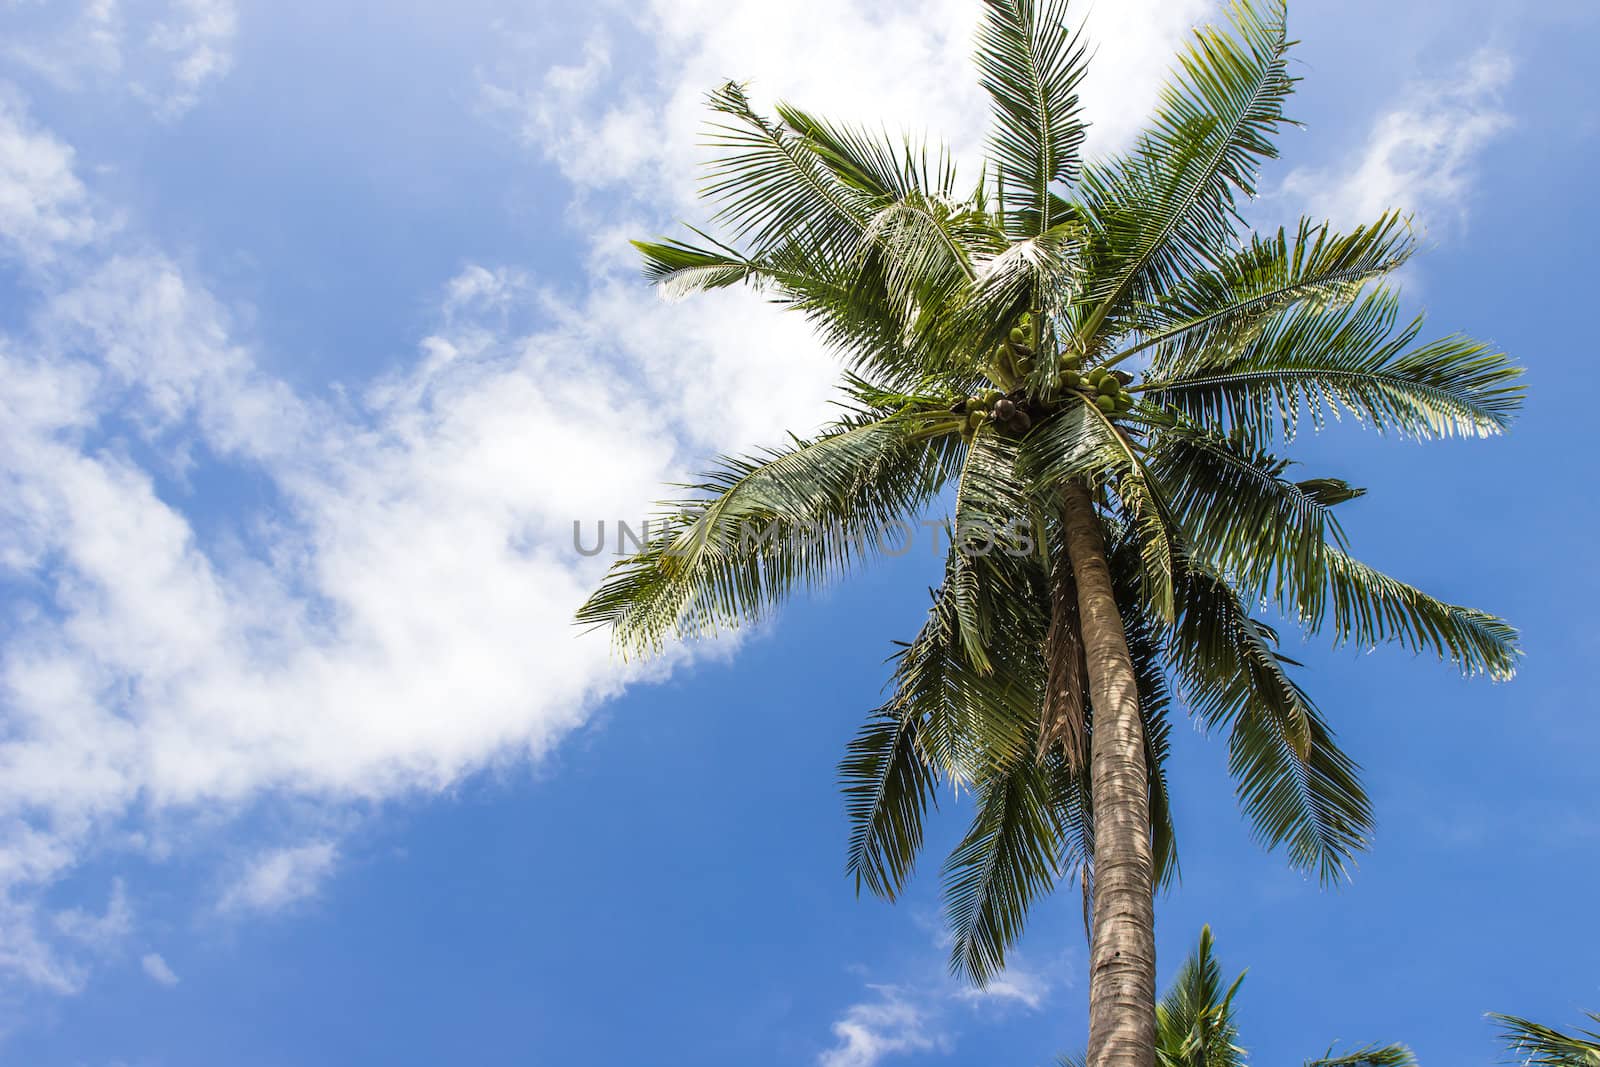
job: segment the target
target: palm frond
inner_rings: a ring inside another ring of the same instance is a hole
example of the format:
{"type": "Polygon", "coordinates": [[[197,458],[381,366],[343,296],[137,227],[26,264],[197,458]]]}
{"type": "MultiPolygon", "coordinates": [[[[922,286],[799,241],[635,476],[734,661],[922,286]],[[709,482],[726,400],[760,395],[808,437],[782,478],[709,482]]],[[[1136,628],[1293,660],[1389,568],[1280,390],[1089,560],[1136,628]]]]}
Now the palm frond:
{"type": "MultiPolygon", "coordinates": [[[[1556,1030],[1523,1018],[1490,1012],[1488,1017],[1499,1023],[1507,1045],[1525,1066],[1552,1067],[1600,1067],[1600,1032],[1585,1030],[1569,1033],[1556,1030]]],[[[1589,1013],[1587,1018],[1600,1025],[1600,1013],[1589,1013]]]]}
{"type": "Polygon", "coordinates": [[[1209,728],[1229,730],[1229,756],[1242,807],[1266,848],[1285,846],[1290,863],[1329,882],[1345,875],[1353,856],[1367,846],[1374,823],[1370,803],[1358,778],[1359,768],[1338,746],[1321,713],[1285,670],[1293,663],[1276,651],[1276,634],[1252,616],[1226,581],[1192,558],[1186,562],[1181,590],[1182,610],[1169,644],[1175,676],[1186,702],[1209,728]]]}
{"type": "Polygon", "coordinates": [[[864,885],[874,894],[893,901],[911,872],[923,842],[923,819],[928,808],[936,803],[937,771],[923,756],[917,738],[922,721],[915,702],[900,706],[893,702],[877,710],[851,744],[838,770],[851,829],[847,857],[847,869],[854,879],[858,895],[864,885]]]}
{"type": "Polygon", "coordinates": [[[1330,549],[1327,558],[1335,639],[1369,649],[1389,640],[1415,652],[1430,651],[1457,665],[1466,676],[1484,673],[1497,680],[1507,680],[1514,675],[1521,657],[1518,631],[1504,620],[1484,612],[1440,601],[1416,588],[1378,571],[1341,551],[1330,549]]]}
{"type": "Polygon", "coordinates": [[[1086,132],[1076,91],[1085,74],[1087,50],[1080,37],[1066,30],[1066,3],[1059,0],[987,0],[978,38],[977,64],[992,105],[991,155],[998,168],[1003,197],[1009,204],[1004,224],[1018,237],[1040,236],[1062,220],[1051,211],[1058,200],[1051,195],[1052,184],[1076,180],[1079,151],[1086,132]]]}
{"type": "Polygon", "coordinates": [[[977,782],[977,806],[971,826],[945,864],[946,909],[953,935],[951,970],[982,986],[1004,967],[1006,951],[1020,933],[1031,901],[1052,887],[1060,872],[1057,852],[1062,837],[1049,773],[1033,759],[1022,759],[1007,767],[996,768],[977,782]]]}
{"type": "Polygon", "coordinates": [[[1163,484],[1171,487],[1172,507],[1190,550],[1255,598],[1269,596],[1304,618],[1321,618],[1324,606],[1328,568],[1326,558],[1329,546],[1344,547],[1346,538],[1329,502],[1348,499],[1360,492],[1337,479],[1319,479],[1303,484],[1285,478],[1290,463],[1254,446],[1240,435],[1225,436],[1182,424],[1160,432],[1148,455],[1149,464],[1163,484]]]}
{"type": "Polygon", "coordinates": [[[1346,1054],[1334,1056],[1330,1053],[1322,1057],[1306,1061],[1304,1067],[1417,1067],[1417,1061],[1413,1052],[1404,1044],[1393,1043],[1384,1045],[1368,1045],[1346,1054]]]}
{"type": "Polygon", "coordinates": [[[1296,81],[1287,74],[1286,10],[1283,0],[1234,0],[1229,9],[1229,32],[1210,25],[1197,29],[1162,97],[1154,122],[1129,154],[1110,163],[1086,169],[1080,190],[1086,213],[1098,232],[1101,267],[1097,286],[1089,295],[1095,307],[1079,334],[1086,349],[1106,321],[1121,315],[1131,326],[1136,307],[1154,305],[1191,275],[1203,270],[1235,247],[1236,197],[1254,195],[1260,161],[1278,155],[1272,139],[1283,120],[1282,108],[1296,81]]]}
{"type": "Polygon", "coordinates": [[[1151,382],[1145,389],[1149,399],[1174,405],[1198,423],[1240,430],[1262,440],[1279,431],[1290,438],[1303,417],[1320,427],[1327,416],[1344,410],[1376,429],[1419,438],[1494,435],[1505,430],[1522,402],[1521,369],[1487,344],[1456,336],[1413,346],[1423,324],[1420,318],[1397,330],[1398,300],[1392,291],[1380,288],[1350,306],[1324,308],[1302,305],[1280,315],[1237,355],[1199,369],[1151,382]]]}
{"type": "Polygon", "coordinates": [[[828,254],[852,248],[865,229],[871,199],[862,191],[842,183],[824,163],[812,143],[755,112],[743,85],[730,81],[711,94],[708,101],[713,111],[727,118],[709,125],[707,144],[719,153],[708,166],[703,196],[722,204],[713,221],[727,225],[736,241],[747,241],[758,252],[796,242],[828,254]]]}
{"type": "Polygon", "coordinates": [[[837,123],[782,101],[773,108],[788,128],[807,141],[813,152],[838,180],[879,205],[917,195],[949,200],[954,194],[956,171],[953,157],[945,146],[931,146],[907,139],[895,145],[886,134],[857,125],[837,123]]]}
{"type": "Polygon", "coordinates": [[[577,613],[579,624],[610,626],[619,648],[653,651],[669,636],[691,639],[758,620],[789,592],[826,581],[848,571],[855,562],[878,551],[886,530],[905,522],[930,501],[956,469],[960,451],[952,435],[923,433],[929,421],[950,415],[911,413],[858,413],[817,438],[750,458],[725,457],[720,466],[653,524],[657,531],[640,551],[614,565],[604,582],[577,613]]]}
{"type": "Polygon", "coordinates": [[[1142,340],[1123,354],[1123,358],[1149,349],[1153,375],[1159,378],[1235,355],[1281,311],[1300,304],[1323,308],[1351,303],[1365,286],[1402,266],[1415,248],[1408,221],[1393,212],[1347,234],[1334,233],[1329,225],[1302,218],[1292,240],[1282,226],[1273,236],[1252,235],[1248,246],[1221,259],[1214,268],[1188,277],[1140,316],[1142,340]]]}

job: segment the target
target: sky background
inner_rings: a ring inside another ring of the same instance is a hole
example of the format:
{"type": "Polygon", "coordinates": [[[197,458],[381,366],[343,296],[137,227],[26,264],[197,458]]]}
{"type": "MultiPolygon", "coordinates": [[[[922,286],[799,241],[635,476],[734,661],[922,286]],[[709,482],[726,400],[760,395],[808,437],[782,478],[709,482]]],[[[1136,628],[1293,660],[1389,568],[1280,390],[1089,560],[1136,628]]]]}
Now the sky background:
{"type": "MultiPolygon", "coordinates": [[[[919,550],[789,608],[763,632],[629,666],[567,621],[605,562],[572,551],[571,522],[644,518],[662,482],[824,420],[833,367],[802,327],[744,292],[664,305],[639,281],[626,241],[693,220],[701,94],[729,76],[827,114],[944,135],[969,162],[984,138],[985,105],[969,62],[976,3],[616,3],[0,0],[0,1062],[33,1065],[593,1064],[1044,1065],[1084,1044],[1085,943],[1072,890],[1041,903],[1003,981],[980,994],[945,976],[937,865],[965,822],[965,803],[946,796],[913,891],[896,906],[853,896],[834,766],[882,687],[891,641],[912,636],[941,563],[919,550]]],[[[1300,120],[1249,213],[1264,226],[1309,213],[1351,226],[1392,205],[1413,209],[1427,237],[1403,284],[1433,330],[1492,339],[1530,367],[1527,411],[1507,439],[1422,445],[1381,440],[1346,423],[1296,442],[1305,469],[1370,487],[1343,514],[1363,557],[1443,597],[1503,614],[1522,628],[1528,659],[1515,682],[1495,686],[1400,652],[1293,648],[1309,687],[1366,771],[1380,832],[1351,885],[1323,891],[1256,847],[1233,802],[1222,745],[1177,728],[1173,786],[1184,880],[1157,905],[1163,983],[1209,921],[1226,970],[1244,969],[1242,1034],[1256,1064],[1297,1063],[1336,1042],[1408,1041],[1427,1066],[1500,1061],[1486,1009],[1568,1024],[1600,1007],[1596,683],[1595,458],[1592,175],[1600,161],[1600,106],[1591,81],[1600,12],[1586,2],[1359,0],[1294,4],[1300,120]]],[[[1206,0],[1102,0],[1092,8],[1091,154],[1127,143],[1187,27],[1216,13],[1206,0]]]]}

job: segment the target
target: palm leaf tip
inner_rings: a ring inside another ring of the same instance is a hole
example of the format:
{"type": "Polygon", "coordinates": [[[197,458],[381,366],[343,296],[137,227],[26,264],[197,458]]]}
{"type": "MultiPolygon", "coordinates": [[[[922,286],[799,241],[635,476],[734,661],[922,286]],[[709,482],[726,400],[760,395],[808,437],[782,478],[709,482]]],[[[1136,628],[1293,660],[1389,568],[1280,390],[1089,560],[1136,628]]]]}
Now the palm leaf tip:
{"type": "MultiPolygon", "coordinates": [[[[1496,1013],[1488,1013],[1488,1017],[1500,1026],[1502,1037],[1512,1052],[1521,1058],[1522,1064],[1540,1067],[1600,1067],[1600,1033],[1583,1029],[1571,1033],[1560,1031],[1524,1018],[1496,1013]]],[[[1600,1014],[1590,1012],[1587,1018],[1600,1025],[1600,1014]]]]}

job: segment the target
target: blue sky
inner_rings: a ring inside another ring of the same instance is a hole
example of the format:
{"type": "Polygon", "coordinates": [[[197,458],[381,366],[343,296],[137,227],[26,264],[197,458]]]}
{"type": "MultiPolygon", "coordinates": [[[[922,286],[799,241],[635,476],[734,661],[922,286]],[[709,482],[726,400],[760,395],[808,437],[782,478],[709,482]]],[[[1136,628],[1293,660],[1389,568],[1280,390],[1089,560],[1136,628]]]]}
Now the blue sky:
{"type": "MultiPolygon", "coordinates": [[[[1039,906],[1006,980],[981,995],[945,976],[936,869],[965,812],[947,797],[915,889],[897,906],[855,897],[845,876],[836,759],[881,688],[891,640],[912,635],[939,563],[918,551],[800,603],[763,631],[647,664],[623,664],[566,622],[602,563],[571,551],[571,521],[643,517],[661,482],[824,418],[832,367],[802,328],[744,293],[667,306],[640,284],[624,241],[692,218],[699,95],[728,75],[827,113],[941,132],[970,160],[984,138],[984,105],[968,62],[975,3],[627,4],[263,4],[245,0],[0,0],[0,1062],[37,1065],[568,1063],[1041,1065],[1083,1044],[1085,944],[1070,891],[1039,906]]],[[[1600,1007],[1595,680],[1595,365],[1587,344],[1600,109],[1588,79],[1600,16],[1585,4],[1357,2],[1292,7],[1303,83],[1284,151],[1252,213],[1265,225],[1308,212],[1352,224],[1391,204],[1414,209],[1428,237],[1404,284],[1435,329],[1490,338],[1529,365],[1530,403],[1509,438],[1425,445],[1382,440],[1344,423],[1296,443],[1307,470],[1368,485],[1346,523],[1364,557],[1445,597],[1502,613],[1523,629],[1527,665],[1515,682],[1495,686],[1402,653],[1298,648],[1307,683],[1365,770],[1381,829],[1350,886],[1319,890],[1254,845],[1233,801],[1220,745],[1178,728],[1174,784],[1184,882],[1157,905],[1163,977],[1210,921],[1226,967],[1248,968],[1242,1026],[1256,1063],[1296,1062],[1339,1042],[1406,1040],[1428,1064],[1497,1062],[1486,1009],[1569,1023],[1600,1007]]],[[[1172,49],[1208,1],[1096,4],[1091,148],[1113,149],[1138,128],[1172,49]]]]}

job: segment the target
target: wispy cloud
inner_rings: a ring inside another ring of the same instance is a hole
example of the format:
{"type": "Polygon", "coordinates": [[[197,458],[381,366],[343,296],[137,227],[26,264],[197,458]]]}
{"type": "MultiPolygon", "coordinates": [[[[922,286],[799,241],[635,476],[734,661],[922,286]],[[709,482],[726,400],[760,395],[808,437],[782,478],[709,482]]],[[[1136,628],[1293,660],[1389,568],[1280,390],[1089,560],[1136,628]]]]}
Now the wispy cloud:
{"type": "Polygon", "coordinates": [[[54,261],[60,247],[77,248],[93,238],[101,228],[92,211],[87,191],[75,172],[73,149],[32,122],[19,95],[0,84],[0,257],[39,267],[54,261]]]}
{"type": "Polygon", "coordinates": [[[967,986],[957,990],[956,997],[973,1004],[1017,1005],[1032,1011],[1039,1010],[1052,991],[1052,982],[1042,974],[1028,970],[1019,962],[1012,960],[1004,971],[983,987],[967,986]]]}
{"type": "Polygon", "coordinates": [[[271,851],[254,858],[220,897],[217,908],[224,912],[248,912],[271,913],[314,895],[333,869],[338,854],[332,842],[318,841],[271,851]]]}
{"type": "Polygon", "coordinates": [[[1465,222],[1474,182],[1474,164],[1483,149],[1512,124],[1502,105],[1502,93],[1514,74],[1514,63],[1505,53],[1488,49],[1478,52],[1452,76],[1415,83],[1404,92],[1395,106],[1380,113],[1348,165],[1294,170],[1284,181],[1278,196],[1311,214],[1328,216],[1344,226],[1368,222],[1387,209],[1414,212],[1425,225],[1458,226],[1465,222]]]}
{"type": "Polygon", "coordinates": [[[151,952],[144,955],[140,961],[141,968],[150,979],[160,985],[168,987],[176,986],[180,981],[179,977],[160,954],[151,952]]]}
{"type": "Polygon", "coordinates": [[[874,1067],[887,1057],[899,1054],[940,1049],[946,1045],[946,1040],[927,1011],[907,998],[903,992],[895,987],[878,985],[869,987],[875,997],[871,1000],[851,1005],[831,1027],[838,1044],[819,1055],[817,1062],[822,1067],[874,1067]]]}
{"type": "Polygon", "coordinates": [[[148,105],[158,118],[177,118],[197,104],[203,88],[229,71],[239,17],[233,0],[66,0],[48,5],[12,4],[0,11],[0,33],[7,39],[0,52],[21,69],[30,71],[60,88],[130,94],[148,105]]]}

